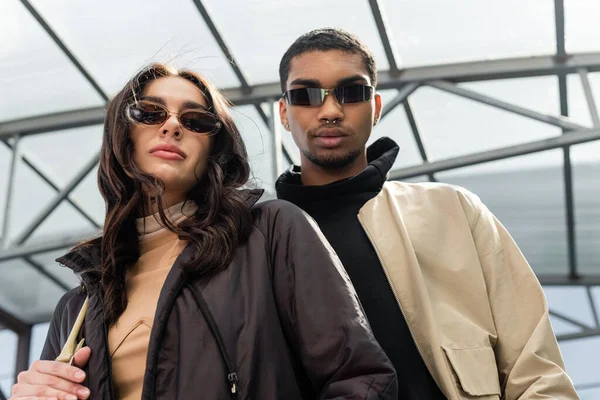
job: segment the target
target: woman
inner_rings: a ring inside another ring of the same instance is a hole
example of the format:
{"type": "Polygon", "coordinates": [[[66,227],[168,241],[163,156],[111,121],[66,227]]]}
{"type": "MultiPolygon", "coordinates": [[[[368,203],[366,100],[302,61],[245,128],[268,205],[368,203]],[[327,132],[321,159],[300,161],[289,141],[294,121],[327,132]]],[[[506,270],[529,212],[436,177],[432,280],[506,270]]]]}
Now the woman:
{"type": "Polygon", "coordinates": [[[155,63],[138,73],[108,104],[99,172],[99,186],[107,208],[103,236],[81,245],[57,261],[79,273],[84,287],[67,293],[56,308],[41,359],[56,359],[87,296],[88,302],[82,335],[88,344],[74,356],[74,366],[51,361],[37,361],[17,379],[12,398],[103,399],[314,399],[396,399],[396,377],[391,364],[372,336],[351,285],[336,256],[311,220],[293,205],[279,200],[256,204],[261,192],[240,189],[248,180],[249,170],[245,146],[227,110],[228,104],[221,94],[200,76],[188,71],[176,71],[155,63]]]}

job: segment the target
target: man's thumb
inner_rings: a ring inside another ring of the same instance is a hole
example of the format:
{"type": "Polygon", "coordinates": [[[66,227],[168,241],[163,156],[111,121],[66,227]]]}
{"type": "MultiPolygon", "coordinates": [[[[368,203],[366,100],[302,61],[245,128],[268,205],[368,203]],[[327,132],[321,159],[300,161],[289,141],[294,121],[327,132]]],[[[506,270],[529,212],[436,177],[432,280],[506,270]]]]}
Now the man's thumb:
{"type": "Polygon", "coordinates": [[[82,368],[86,366],[88,362],[91,355],[91,350],[87,345],[76,352],[74,356],[74,365],[80,368],[82,368]]]}

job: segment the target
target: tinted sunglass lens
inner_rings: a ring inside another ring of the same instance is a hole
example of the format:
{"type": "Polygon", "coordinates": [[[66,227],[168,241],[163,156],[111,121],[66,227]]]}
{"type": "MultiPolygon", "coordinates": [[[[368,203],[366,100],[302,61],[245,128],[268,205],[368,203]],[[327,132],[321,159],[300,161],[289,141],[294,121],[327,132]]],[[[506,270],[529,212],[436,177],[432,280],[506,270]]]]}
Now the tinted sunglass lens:
{"type": "Polygon", "coordinates": [[[372,91],[372,87],[369,86],[356,84],[357,85],[352,85],[336,88],[334,92],[337,98],[340,103],[353,103],[367,101],[371,99],[372,91]]]}
{"type": "Polygon", "coordinates": [[[296,90],[292,90],[288,91],[288,102],[293,105],[298,105],[305,106],[310,105],[310,102],[308,93],[306,89],[294,89],[296,90]]]}
{"type": "Polygon", "coordinates": [[[217,127],[217,121],[210,116],[199,112],[187,112],[181,116],[180,121],[184,128],[193,132],[200,133],[209,133],[214,131],[217,127]]]}
{"type": "Polygon", "coordinates": [[[324,89],[314,88],[302,88],[298,89],[294,89],[287,92],[287,98],[288,102],[292,105],[307,106],[317,106],[323,104],[324,93],[324,89]]]}
{"type": "Polygon", "coordinates": [[[152,125],[161,123],[165,121],[167,117],[167,112],[163,109],[157,106],[146,104],[135,104],[130,107],[129,112],[130,117],[136,122],[144,124],[148,124],[152,125]]]}

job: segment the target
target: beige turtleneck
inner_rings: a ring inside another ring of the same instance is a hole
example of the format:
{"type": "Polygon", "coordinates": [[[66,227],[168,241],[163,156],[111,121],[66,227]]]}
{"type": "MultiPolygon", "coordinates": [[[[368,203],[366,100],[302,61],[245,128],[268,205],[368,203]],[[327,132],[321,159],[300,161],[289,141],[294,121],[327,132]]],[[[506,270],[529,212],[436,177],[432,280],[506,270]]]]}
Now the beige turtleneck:
{"type": "MultiPolygon", "coordinates": [[[[136,221],[139,236],[140,256],[138,260],[127,272],[126,283],[128,302],[127,307],[116,323],[110,327],[108,334],[108,344],[112,361],[113,377],[117,398],[124,400],[141,399],[149,340],[160,292],[167,276],[174,262],[185,246],[186,242],[179,239],[176,234],[168,230],[160,224],[158,214],[154,214],[136,221]]],[[[195,212],[197,206],[191,202],[176,204],[165,211],[168,218],[176,225],[195,212]]]]}

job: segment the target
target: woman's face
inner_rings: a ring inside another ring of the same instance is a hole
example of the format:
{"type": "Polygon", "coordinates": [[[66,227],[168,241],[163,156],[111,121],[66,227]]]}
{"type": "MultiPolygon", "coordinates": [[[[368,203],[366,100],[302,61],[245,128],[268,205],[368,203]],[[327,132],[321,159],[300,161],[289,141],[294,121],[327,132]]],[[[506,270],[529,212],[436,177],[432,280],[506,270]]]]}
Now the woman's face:
{"type": "Polygon", "coordinates": [[[170,206],[185,200],[189,192],[198,182],[205,172],[208,158],[211,151],[213,137],[205,134],[197,133],[182,127],[177,116],[189,110],[208,109],[207,101],[199,88],[189,81],[180,77],[162,77],[151,82],[145,87],[138,101],[147,101],[161,105],[171,113],[164,122],[156,125],[132,124],[130,136],[134,146],[134,160],[142,171],[159,179],[164,183],[166,199],[170,206]]]}

